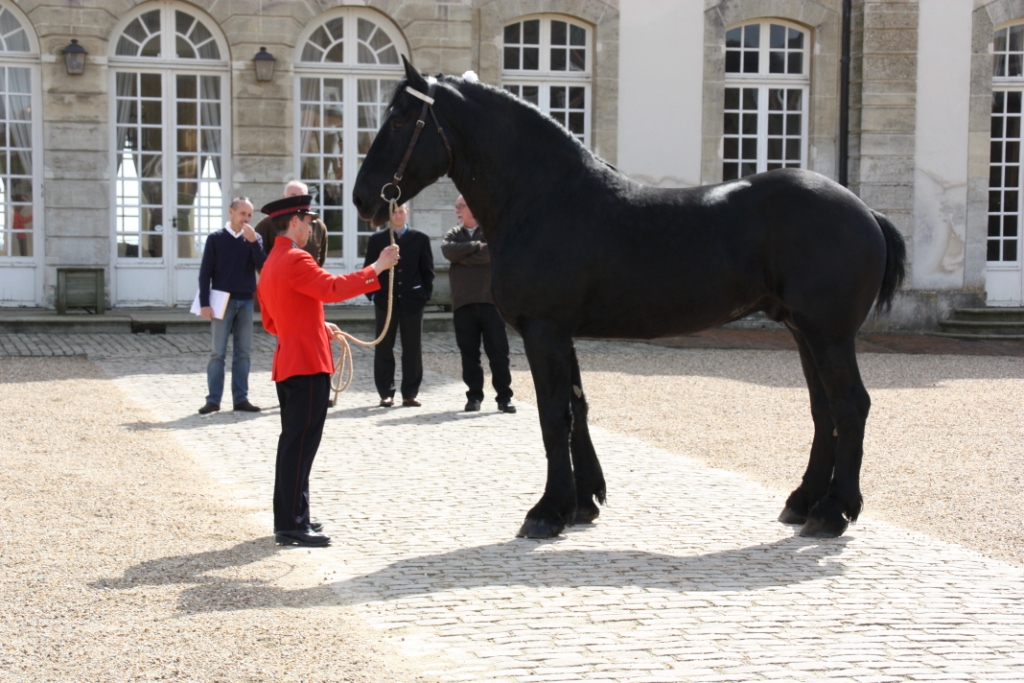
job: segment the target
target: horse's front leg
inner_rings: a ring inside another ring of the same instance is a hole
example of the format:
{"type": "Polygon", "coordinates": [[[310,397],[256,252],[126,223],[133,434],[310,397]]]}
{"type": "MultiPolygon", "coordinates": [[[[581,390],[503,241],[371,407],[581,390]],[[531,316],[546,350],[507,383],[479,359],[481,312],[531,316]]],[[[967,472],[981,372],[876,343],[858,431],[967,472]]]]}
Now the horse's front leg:
{"type": "Polygon", "coordinates": [[[571,362],[572,344],[570,335],[544,323],[535,322],[522,325],[524,345],[535,386],[539,416],[547,462],[547,480],[543,497],[527,514],[526,519],[517,535],[532,538],[548,538],[556,536],[574,522],[576,511],[576,495],[570,453],[570,434],[572,427],[572,416],[570,404],[571,386],[571,362]]]}
{"type": "Polygon", "coordinates": [[[595,451],[589,432],[587,417],[588,406],[582,386],[581,373],[574,347],[571,351],[571,370],[572,392],[570,396],[572,419],[570,446],[576,492],[577,506],[575,523],[590,523],[599,516],[600,512],[597,503],[604,504],[606,497],[606,486],[601,466],[595,451]]]}

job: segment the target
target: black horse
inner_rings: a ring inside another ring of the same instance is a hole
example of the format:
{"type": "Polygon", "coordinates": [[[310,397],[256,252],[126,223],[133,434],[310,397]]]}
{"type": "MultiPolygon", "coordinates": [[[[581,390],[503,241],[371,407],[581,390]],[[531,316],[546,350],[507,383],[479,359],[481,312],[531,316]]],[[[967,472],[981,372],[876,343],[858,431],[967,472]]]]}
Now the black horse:
{"type": "Polygon", "coordinates": [[[521,334],[534,380],[548,469],[544,495],[528,513],[519,536],[555,537],[568,525],[593,521],[606,494],[605,480],[588,431],[587,410],[573,338],[647,339],[688,333],[720,325],[758,311],[786,325],[797,342],[809,391],[814,431],[809,463],[799,487],[790,494],[779,521],[801,525],[802,536],[839,537],[862,509],[859,478],[870,399],[860,377],[855,353],[854,336],[876,303],[887,310],[905,274],[906,245],[893,224],[846,189],[821,175],[796,169],[777,170],[716,185],[689,189],[657,189],[637,184],[591,153],[553,119],[498,88],[451,76],[426,77],[406,63],[406,78],[398,84],[385,118],[357,176],[352,196],[361,216],[378,226],[387,219],[389,200],[406,201],[444,175],[451,177],[484,230],[491,251],[494,298],[505,320],[521,334]]]}

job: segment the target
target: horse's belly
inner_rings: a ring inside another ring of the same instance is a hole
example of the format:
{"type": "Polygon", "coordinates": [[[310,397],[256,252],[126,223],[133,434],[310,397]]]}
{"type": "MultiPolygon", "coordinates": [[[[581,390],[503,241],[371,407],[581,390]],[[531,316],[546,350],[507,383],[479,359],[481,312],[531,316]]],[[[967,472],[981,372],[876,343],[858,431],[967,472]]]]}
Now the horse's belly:
{"type": "Polygon", "coordinates": [[[615,311],[596,311],[582,319],[577,327],[575,337],[634,339],[651,339],[692,333],[721,325],[741,317],[757,309],[756,299],[745,299],[729,303],[710,301],[699,302],[695,301],[679,302],[673,305],[666,305],[662,302],[643,300],[636,301],[632,306],[615,311]]]}

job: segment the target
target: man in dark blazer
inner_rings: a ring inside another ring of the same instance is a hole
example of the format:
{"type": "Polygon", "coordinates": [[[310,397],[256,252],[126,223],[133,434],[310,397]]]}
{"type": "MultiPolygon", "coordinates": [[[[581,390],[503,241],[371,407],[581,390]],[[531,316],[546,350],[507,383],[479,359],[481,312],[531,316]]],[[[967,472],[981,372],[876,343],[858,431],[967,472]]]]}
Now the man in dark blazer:
{"type": "Polygon", "coordinates": [[[396,362],[393,349],[400,330],[402,345],[401,363],[402,367],[401,392],[403,406],[417,407],[421,405],[417,398],[423,375],[421,338],[425,304],[431,298],[434,276],[434,263],[429,236],[408,226],[409,209],[406,204],[396,207],[391,217],[389,227],[374,234],[369,239],[364,264],[369,265],[375,262],[383,251],[391,242],[391,233],[402,254],[402,259],[394,269],[381,274],[381,289],[366,295],[375,303],[376,337],[381,335],[387,315],[389,281],[393,272],[395,279],[392,315],[386,335],[375,348],[374,365],[374,379],[382,407],[391,407],[394,403],[396,362]]]}

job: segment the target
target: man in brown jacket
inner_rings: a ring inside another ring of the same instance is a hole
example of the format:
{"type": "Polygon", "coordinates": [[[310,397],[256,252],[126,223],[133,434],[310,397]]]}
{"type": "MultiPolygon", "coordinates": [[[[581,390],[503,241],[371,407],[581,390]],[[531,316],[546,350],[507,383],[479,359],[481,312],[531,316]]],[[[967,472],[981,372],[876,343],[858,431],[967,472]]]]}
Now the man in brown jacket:
{"type": "Polygon", "coordinates": [[[441,244],[441,251],[444,257],[451,262],[449,277],[452,294],[453,318],[457,344],[461,353],[463,380],[468,387],[465,411],[479,411],[484,397],[483,388],[484,375],[480,359],[480,346],[481,338],[488,358],[499,411],[515,414],[516,409],[512,401],[509,348],[505,325],[494,303],[491,287],[490,255],[484,234],[461,194],[455,202],[455,212],[460,224],[447,232],[441,244]]]}
{"type": "MultiPolygon", "coordinates": [[[[312,231],[307,244],[302,248],[313,257],[319,267],[323,267],[325,261],[327,249],[327,229],[324,221],[317,217],[312,222],[312,231]]],[[[267,254],[273,249],[277,235],[277,231],[270,216],[264,218],[256,225],[255,230],[260,236],[267,254]]],[[[308,191],[307,185],[299,180],[292,180],[286,184],[282,198],[307,195],[308,191]]]]}

